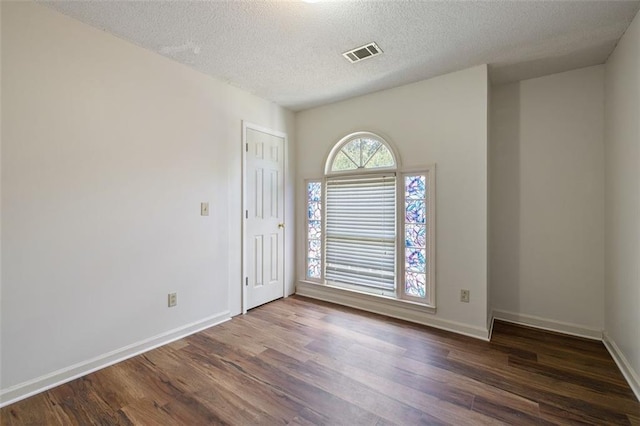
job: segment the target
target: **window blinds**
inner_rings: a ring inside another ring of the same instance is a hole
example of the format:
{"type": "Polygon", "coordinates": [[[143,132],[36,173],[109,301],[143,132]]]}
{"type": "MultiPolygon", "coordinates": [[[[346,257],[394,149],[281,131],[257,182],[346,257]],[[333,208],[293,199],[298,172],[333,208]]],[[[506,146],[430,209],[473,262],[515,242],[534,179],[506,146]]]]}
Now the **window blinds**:
{"type": "Polygon", "coordinates": [[[394,291],[395,287],[396,213],[396,175],[373,175],[369,177],[344,177],[327,179],[326,192],[326,263],[325,278],[338,283],[344,283],[394,291]]]}

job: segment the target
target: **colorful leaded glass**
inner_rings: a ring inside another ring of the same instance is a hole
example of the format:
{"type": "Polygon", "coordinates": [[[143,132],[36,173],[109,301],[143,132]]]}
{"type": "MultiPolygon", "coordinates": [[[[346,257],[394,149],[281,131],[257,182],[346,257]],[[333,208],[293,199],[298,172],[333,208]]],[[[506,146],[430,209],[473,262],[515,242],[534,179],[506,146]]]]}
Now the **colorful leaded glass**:
{"type": "Polygon", "coordinates": [[[310,259],[312,258],[308,259],[308,269],[307,274],[309,278],[313,278],[318,279],[321,277],[321,260],[319,259],[310,259]]]}
{"type": "Polygon", "coordinates": [[[405,176],[405,198],[410,199],[424,199],[426,194],[425,185],[426,180],[424,175],[420,175],[418,176],[405,176]]]}
{"type": "Polygon", "coordinates": [[[407,223],[417,223],[421,224],[425,223],[425,216],[426,204],[424,200],[405,199],[405,215],[407,223]]]}
{"type": "Polygon", "coordinates": [[[309,202],[308,205],[308,219],[311,221],[321,220],[321,203],[319,202],[309,202]]]}
{"type": "Polygon", "coordinates": [[[425,274],[420,274],[411,272],[407,272],[405,278],[405,291],[407,295],[424,298],[426,295],[426,289],[425,274]]]}
{"type": "Polygon", "coordinates": [[[426,272],[426,260],[425,256],[426,254],[424,248],[420,249],[408,248],[405,252],[405,270],[409,271],[422,273],[426,272]]]}
{"type": "Polygon", "coordinates": [[[405,239],[406,247],[426,247],[426,237],[425,235],[426,231],[425,226],[421,225],[408,224],[405,228],[405,239]]]}
{"type": "Polygon", "coordinates": [[[307,228],[308,239],[307,254],[307,278],[321,279],[322,249],[322,244],[321,240],[322,236],[322,182],[309,182],[307,186],[307,209],[308,213],[307,228]]]}
{"type": "Polygon", "coordinates": [[[321,221],[309,221],[308,224],[308,238],[309,240],[314,239],[320,239],[321,237],[321,221]]]}
{"type": "Polygon", "coordinates": [[[414,297],[425,298],[427,286],[427,249],[426,198],[427,192],[426,175],[422,174],[404,176],[405,220],[405,259],[404,290],[406,295],[414,297]]]}
{"type": "Polygon", "coordinates": [[[311,202],[320,202],[321,200],[321,183],[319,182],[310,182],[308,186],[308,201],[311,202]]]}
{"type": "Polygon", "coordinates": [[[321,257],[321,244],[320,240],[310,240],[308,246],[308,254],[309,258],[320,259],[321,257]]]}

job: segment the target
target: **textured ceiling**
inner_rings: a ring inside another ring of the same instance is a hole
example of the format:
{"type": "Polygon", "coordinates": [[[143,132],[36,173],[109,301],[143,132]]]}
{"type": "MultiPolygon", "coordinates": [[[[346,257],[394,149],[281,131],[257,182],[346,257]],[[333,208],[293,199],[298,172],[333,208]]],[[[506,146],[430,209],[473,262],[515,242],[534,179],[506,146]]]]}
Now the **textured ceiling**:
{"type": "Polygon", "coordinates": [[[310,4],[299,1],[213,1],[209,2],[159,1],[122,2],[118,1],[64,2],[44,3],[58,11],[180,62],[291,109],[300,110],[412,82],[485,63],[489,63],[493,83],[515,81],[605,62],[640,7],[640,1],[505,1],[329,1],[310,4]],[[354,64],[349,63],[340,53],[373,41],[379,45],[385,54],[354,64]]]}

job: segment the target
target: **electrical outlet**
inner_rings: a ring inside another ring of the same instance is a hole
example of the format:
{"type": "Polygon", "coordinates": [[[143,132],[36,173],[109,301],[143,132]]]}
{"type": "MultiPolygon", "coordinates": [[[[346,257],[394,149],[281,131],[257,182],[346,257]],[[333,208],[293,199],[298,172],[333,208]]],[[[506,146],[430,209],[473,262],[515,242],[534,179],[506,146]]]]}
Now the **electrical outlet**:
{"type": "Polygon", "coordinates": [[[208,216],[209,214],[209,203],[207,202],[202,202],[201,205],[201,216],[208,216]]]}
{"type": "Polygon", "coordinates": [[[464,289],[460,291],[460,301],[462,302],[469,303],[470,299],[470,291],[465,289],[464,289]]]}
{"type": "Polygon", "coordinates": [[[177,293],[169,293],[168,296],[168,307],[173,307],[177,305],[177,293]]]}

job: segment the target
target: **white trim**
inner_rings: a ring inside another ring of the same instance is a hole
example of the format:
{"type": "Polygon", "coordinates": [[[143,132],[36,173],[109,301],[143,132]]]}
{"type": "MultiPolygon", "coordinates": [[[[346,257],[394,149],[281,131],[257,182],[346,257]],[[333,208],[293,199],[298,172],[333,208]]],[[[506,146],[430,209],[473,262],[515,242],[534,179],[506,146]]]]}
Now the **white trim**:
{"type": "Polygon", "coordinates": [[[490,342],[491,340],[495,322],[495,318],[492,313],[489,320],[488,328],[488,338],[490,342]]]}
{"type": "Polygon", "coordinates": [[[602,340],[606,348],[612,357],[621,372],[625,378],[636,397],[640,402],[640,376],[633,368],[615,342],[605,331],[602,340]]]}
{"type": "Polygon", "coordinates": [[[359,292],[336,287],[309,282],[300,280],[295,291],[297,295],[308,297],[358,309],[432,327],[483,340],[488,342],[488,330],[478,327],[453,321],[436,318],[431,315],[436,313],[435,308],[422,305],[409,301],[359,292]]]}
{"type": "Polygon", "coordinates": [[[594,340],[602,340],[602,330],[591,328],[576,324],[570,323],[524,314],[494,309],[492,313],[492,326],[495,319],[536,328],[594,340]]]}
{"type": "Polygon", "coordinates": [[[246,176],[247,168],[246,164],[247,160],[247,128],[251,125],[243,120],[242,123],[242,136],[241,140],[242,160],[241,185],[241,224],[241,280],[240,284],[241,290],[241,314],[244,315],[247,313],[247,292],[245,288],[246,281],[248,277],[246,270],[247,260],[246,249],[247,221],[246,212],[248,207],[247,198],[247,178],[246,176]]]}
{"type": "MultiPolygon", "coordinates": [[[[246,176],[247,168],[246,164],[247,158],[247,137],[247,128],[277,137],[283,138],[284,143],[283,164],[283,181],[286,189],[288,154],[288,138],[286,133],[274,130],[242,120],[242,138],[241,142],[242,156],[241,188],[242,194],[241,198],[242,202],[241,216],[242,220],[241,235],[241,312],[243,315],[247,313],[247,297],[245,285],[248,276],[246,270],[246,243],[245,239],[247,235],[246,228],[247,219],[245,213],[248,207],[246,198],[247,194],[247,180],[246,176]]],[[[286,262],[283,265],[283,299],[288,297],[286,289],[286,262]]],[[[286,190],[283,188],[283,223],[286,223],[286,190]]],[[[286,252],[286,226],[283,231],[283,252],[286,252]]],[[[284,263],[287,256],[283,256],[284,263]]]]}
{"type": "Polygon", "coordinates": [[[231,319],[229,310],[185,325],[98,356],[72,365],[22,383],[0,390],[0,407],[3,407],[91,373],[164,345],[211,327],[222,323],[231,319]]]}

